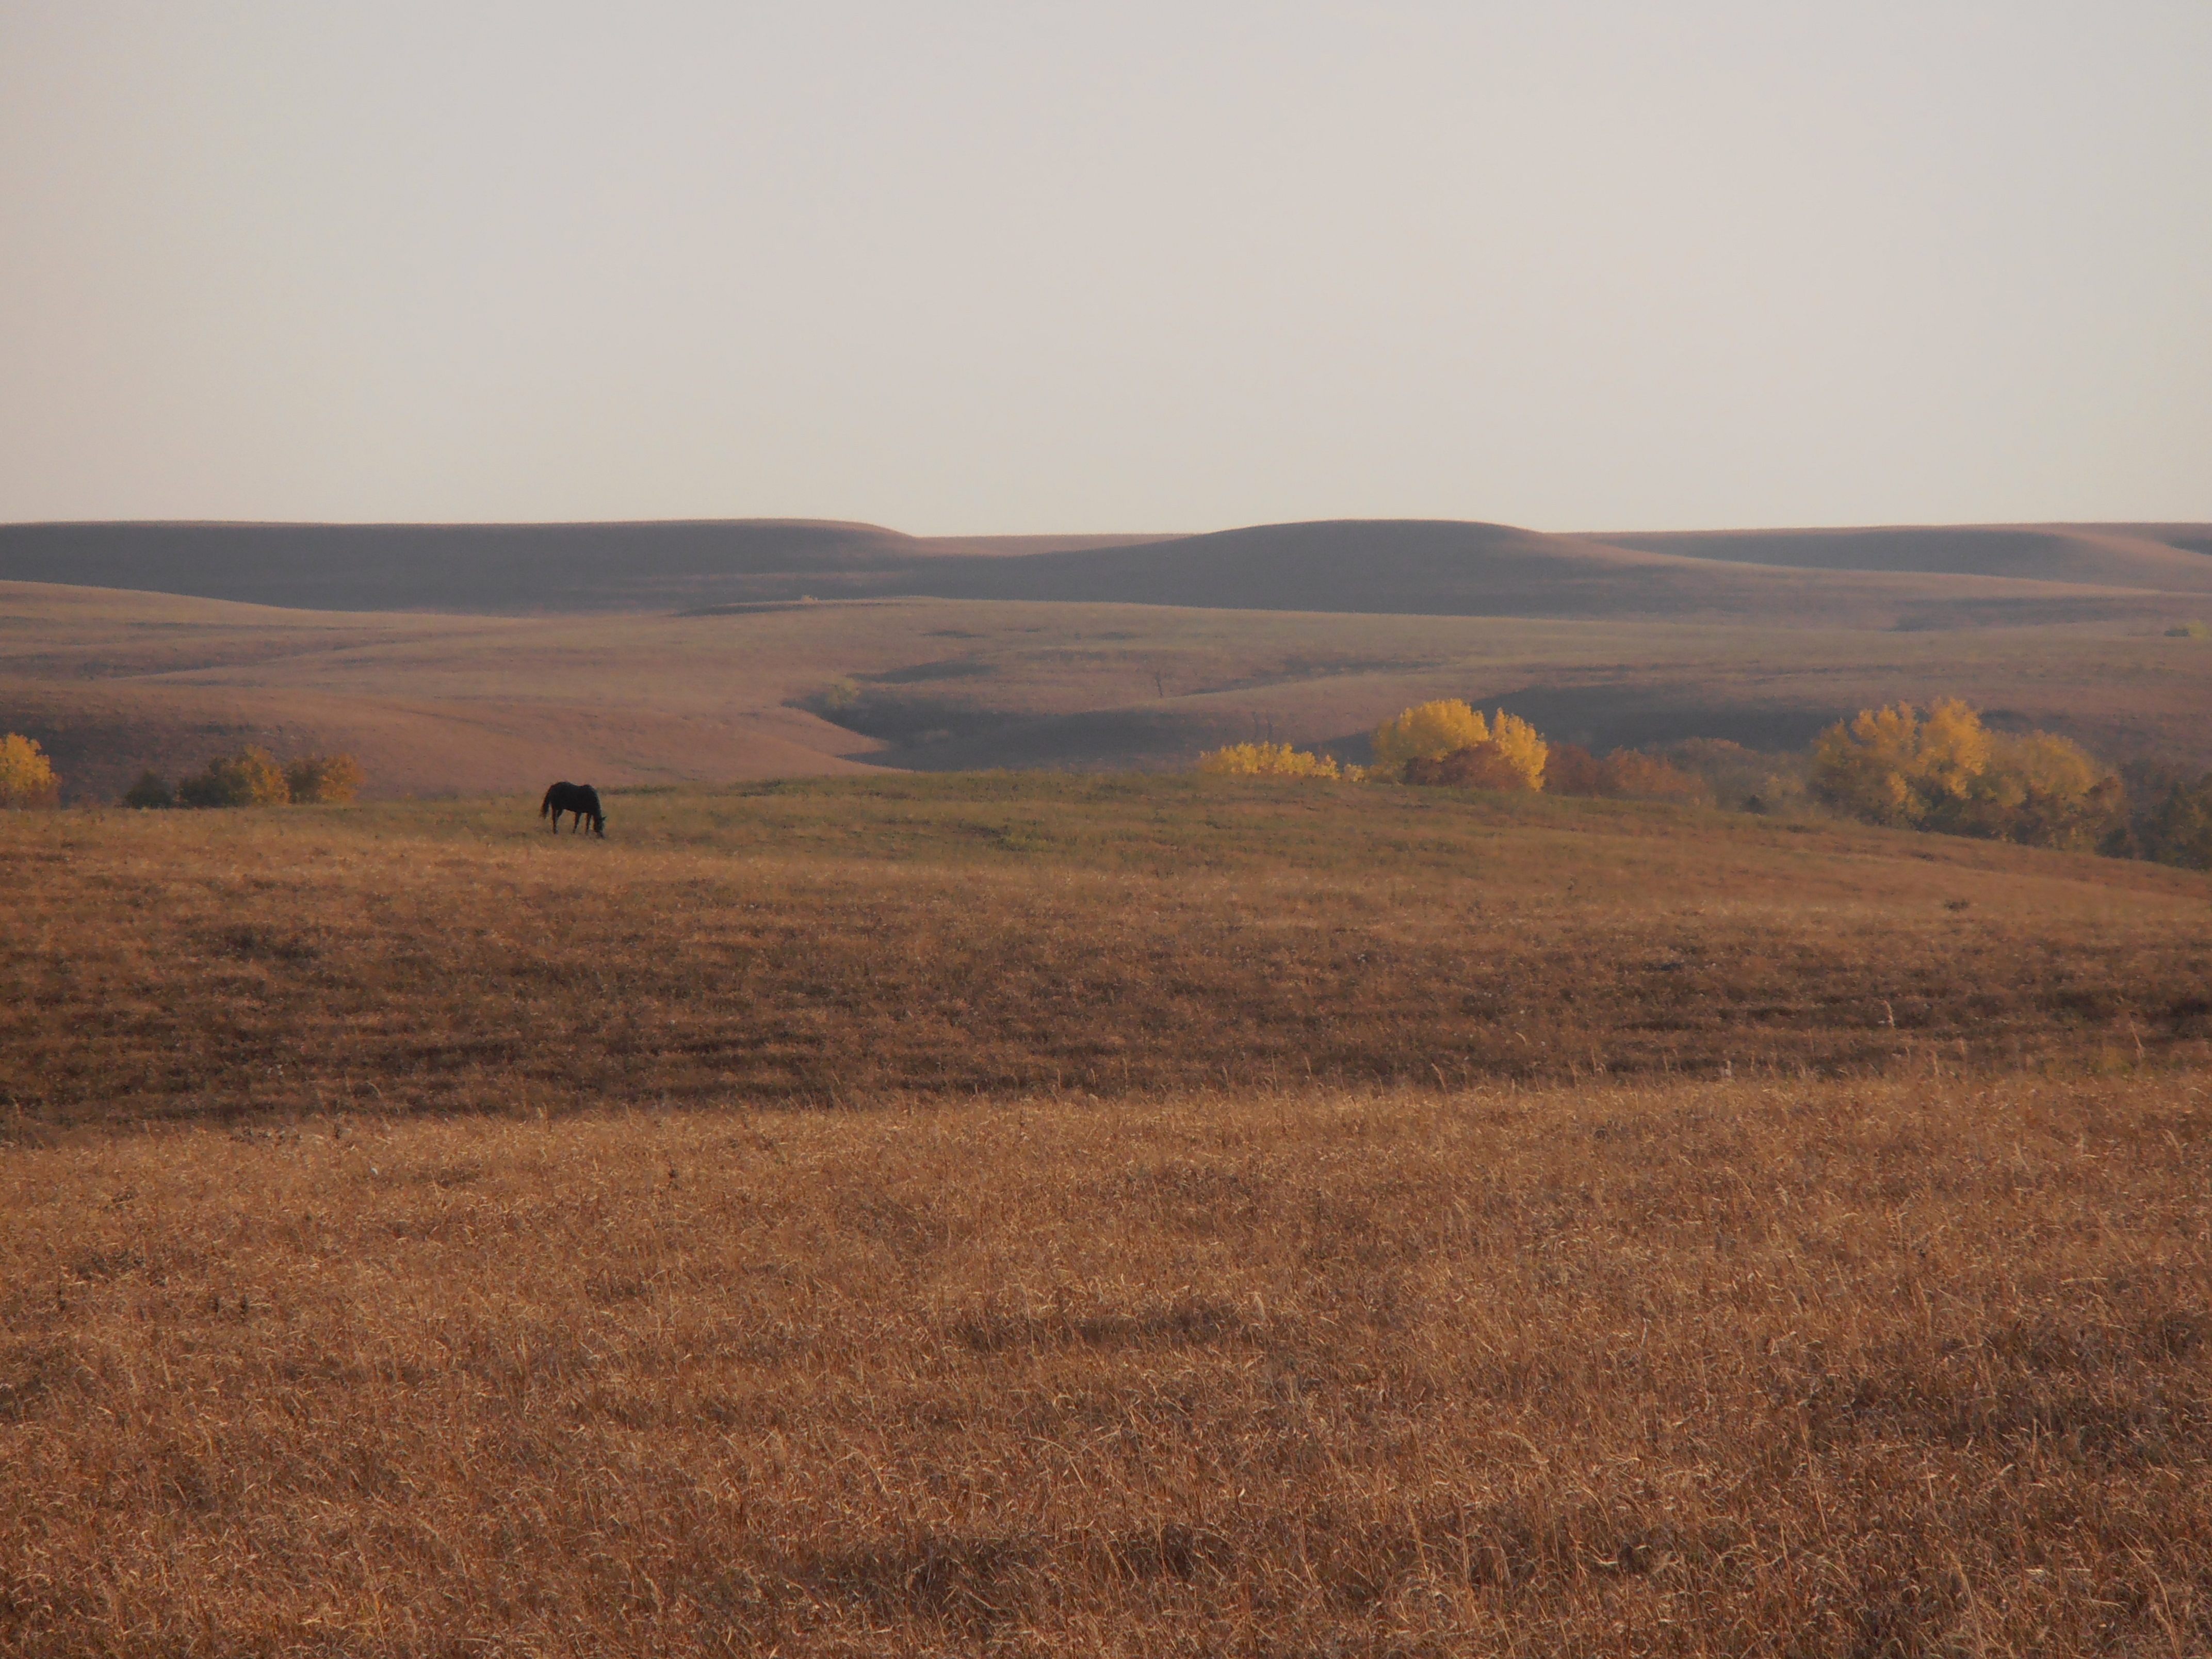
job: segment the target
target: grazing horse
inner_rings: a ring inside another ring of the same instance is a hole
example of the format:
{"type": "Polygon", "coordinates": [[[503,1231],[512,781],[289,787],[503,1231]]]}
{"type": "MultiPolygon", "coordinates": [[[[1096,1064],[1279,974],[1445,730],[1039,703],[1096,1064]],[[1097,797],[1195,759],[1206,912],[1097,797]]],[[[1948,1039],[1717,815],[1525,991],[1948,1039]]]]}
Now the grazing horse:
{"type": "Polygon", "coordinates": [[[585,819],[590,819],[595,834],[604,838],[605,815],[593,786],[576,785],[562,781],[550,785],[541,804],[541,818],[550,817],[554,832],[558,833],[560,817],[565,811],[574,814],[572,833],[579,832],[585,819]]]}

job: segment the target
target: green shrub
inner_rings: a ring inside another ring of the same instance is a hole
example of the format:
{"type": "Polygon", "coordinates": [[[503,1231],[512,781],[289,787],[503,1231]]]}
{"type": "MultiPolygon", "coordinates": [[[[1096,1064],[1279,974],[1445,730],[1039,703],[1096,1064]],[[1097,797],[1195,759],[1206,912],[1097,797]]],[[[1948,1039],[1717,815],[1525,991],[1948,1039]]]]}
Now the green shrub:
{"type": "Polygon", "coordinates": [[[291,798],[284,771],[269,750],[252,745],[231,756],[216,757],[201,775],[182,780],[176,793],[179,805],[194,808],[239,807],[288,804],[291,798]]]}
{"type": "Polygon", "coordinates": [[[140,810],[162,810],[173,808],[178,803],[169,781],[149,768],[143,772],[138,779],[123,796],[121,804],[125,807],[140,810]]]}
{"type": "Polygon", "coordinates": [[[2176,783],[2143,828],[2142,838],[2144,854],[2155,862],[2212,872],[2212,773],[2192,783],[2176,783]]]}

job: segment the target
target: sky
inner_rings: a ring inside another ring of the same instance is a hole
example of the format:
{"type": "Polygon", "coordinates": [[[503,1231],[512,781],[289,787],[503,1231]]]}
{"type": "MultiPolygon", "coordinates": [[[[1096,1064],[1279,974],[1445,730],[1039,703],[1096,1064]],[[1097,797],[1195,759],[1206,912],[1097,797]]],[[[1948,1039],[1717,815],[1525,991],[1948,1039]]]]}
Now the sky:
{"type": "Polygon", "coordinates": [[[921,533],[1175,532],[1320,517],[1457,517],[1566,530],[2212,518],[2212,13],[2206,2],[1557,0],[1551,3],[207,3],[0,0],[0,518],[472,521],[778,516],[866,520],[921,533]]]}

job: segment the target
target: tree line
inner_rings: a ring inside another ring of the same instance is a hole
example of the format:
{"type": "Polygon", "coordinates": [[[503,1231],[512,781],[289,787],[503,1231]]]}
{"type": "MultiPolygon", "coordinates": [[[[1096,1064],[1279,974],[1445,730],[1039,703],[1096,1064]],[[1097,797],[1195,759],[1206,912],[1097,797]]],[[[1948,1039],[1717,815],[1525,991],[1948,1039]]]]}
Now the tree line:
{"type": "Polygon", "coordinates": [[[1213,775],[1298,778],[1725,805],[1757,812],[1804,808],[1887,826],[2212,869],[2212,773],[2196,779],[2138,767],[2130,781],[2069,739],[2041,730],[2018,736],[1990,729],[1979,712],[1959,699],[1938,699],[1924,711],[1907,703],[1865,710],[1825,730],[1805,755],[1763,755],[1723,739],[1688,739],[1657,754],[1620,748],[1600,758],[1581,745],[1547,741],[1528,721],[1500,709],[1487,717],[1458,698],[1416,704],[1374,728],[1370,764],[1359,766],[1282,744],[1235,744],[1200,756],[1199,770],[1213,775]]]}
{"type": "Polygon", "coordinates": [[[356,799],[364,778],[361,766],[349,753],[307,755],[284,764],[266,749],[251,746],[210,761],[204,773],[179,780],[173,789],[159,773],[149,769],[123,797],[123,805],[140,809],[240,807],[296,804],[348,804],[356,799]]]}
{"type": "MultiPolygon", "coordinates": [[[[148,769],[121,798],[122,805],[136,809],[212,808],[295,804],[346,804],[356,800],[365,777],[360,763],[349,753],[309,754],[284,763],[263,747],[252,746],[211,759],[202,773],[180,779],[174,785],[156,771],[148,769]]],[[[46,808],[58,805],[60,779],[38,741],[14,732],[0,736],[0,809],[46,808]]]]}
{"type": "Polygon", "coordinates": [[[2212,773],[2195,779],[2143,768],[2132,791],[2120,772],[2103,766],[2077,744],[2044,731],[2014,735],[1990,730],[1977,710],[1959,699],[1937,699],[1924,711],[1905,703],[1864,711],[1823,732],[1811,753],[1811,782],[1817,799],[1833,809],[1864,822],[2212,870],[2212,773]]]}
{"type": "MultiPolygon", "coordinates": [[[[1376,727],[1370,738],[1371,763],[1346,766],[1330,756],[1297,750],[1290,744],[1239,743],[1200,756],[1199,770],[1214,775],[1310,778],[1596,797],[1705,799],[1712,793],[1709,783],[1664,757],[1620,749],[1601,759],[1579,745],[1547,740],[1529,721],[1499,708],[1487,716],[1461,699],[1443,699],[1415,705],[1376,727]]],[[[1729,743],[1707,746],[1749,758],[1753,752],[1729,743]]]]}

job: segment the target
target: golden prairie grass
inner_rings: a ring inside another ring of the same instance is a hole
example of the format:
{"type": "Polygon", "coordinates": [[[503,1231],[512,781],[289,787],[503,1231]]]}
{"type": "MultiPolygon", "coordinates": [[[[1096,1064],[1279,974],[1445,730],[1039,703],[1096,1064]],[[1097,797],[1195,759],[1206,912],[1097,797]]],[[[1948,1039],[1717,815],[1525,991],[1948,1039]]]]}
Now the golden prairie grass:
{"type": "Polygon", "coordinates": [[[529,801],[0,819],[0,1653],[2197,1654],[2212,1644],[2212,1195],[2207,1195],[2212,883],[2189,873],[1999,846],[1637,805],[1298,784],[982,775],[612,795],[607,842],[544,833],[529,801]]]}
{"type": "Polygon", "coordinates": [[[1245,1091],[1115,1103],[1069,1096],[850,1114],[716,1110],[154,1131],[0,1152],[0,1650],[16,1654],[469,1653],[2188,1655],[2212,1647],[2211,1087],[2185,1072],[2147,1079],[1610,1083],[1539,1090],[1245,1091]]]}
{"type": "Polygon", "coordinates": [[[264,813],[21,815],[0,825],[0,1117],[48,1125],[262,1113],[514,1111],[747,1099],[823,1104],[1061,1087],[1104,1094],[1334,1079],[1461,1087],[1486,1077],[1897,1072],[2045,1063],[2137,1066],[2203,1060],[2212,1030],[2212,884],[2187,872],[1890,833],[1609,802],[1445,799],[1443,792],[1000,775],[611,796],[608,842],[545,835],[528,802],[264,813]]]}

